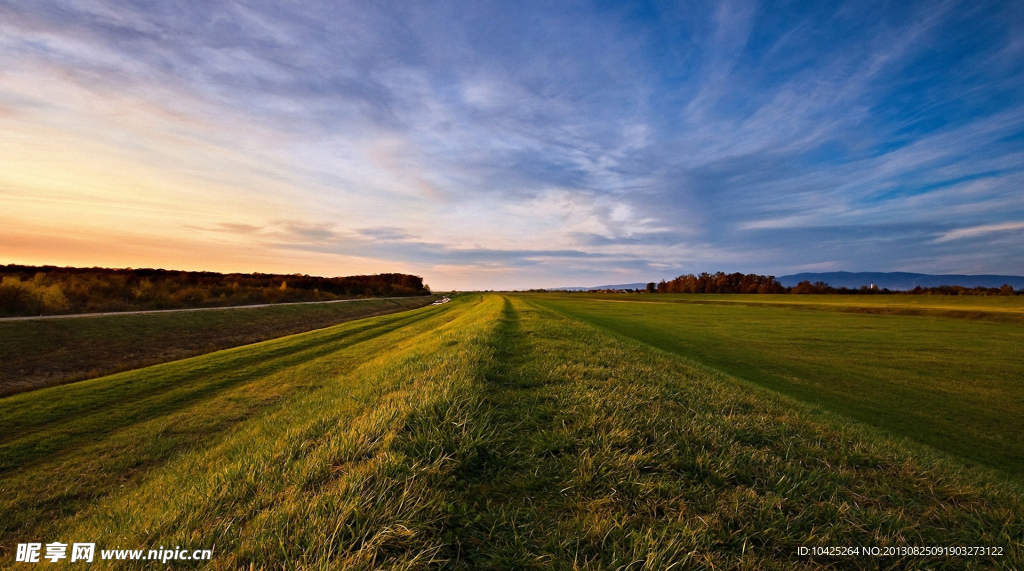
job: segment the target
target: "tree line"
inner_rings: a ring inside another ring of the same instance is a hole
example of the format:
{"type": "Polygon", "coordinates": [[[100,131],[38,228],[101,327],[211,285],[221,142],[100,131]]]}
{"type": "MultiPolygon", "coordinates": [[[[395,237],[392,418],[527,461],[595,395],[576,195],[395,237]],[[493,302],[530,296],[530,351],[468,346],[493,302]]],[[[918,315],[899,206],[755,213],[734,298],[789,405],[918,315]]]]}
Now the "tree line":
{"type": "Polygon", "coordinates": [[[718,272],[711,274],[705,272],[698,275],[687,274],[668,281],[663,280],[656,285],[652,283],[647,285],[647,291],[654,293],[731,293],[754,294],[769,294],[786,293],[787,289],[778,282],[774,276],[768,276],[753,274],[732,273],[718,272]]]}
{"type": "Polygon", "coordinates": [[[893,291],[886,288],[863,286],[854,289],[843,287],[835,288],[824,282],[814,282],[804,281],[789,289],[788,293],[803,294],[885,294],[916,295],[980,295],[984,296],[1001,295],[1018,295],[1024,293],[1024,290],[1015,291],[1011,284],[1005,284],[998,288],[991,288],[979,286],[972,288],[957,285],[951,286],[946,285],[933,287],[926,287],[916,286],[913,290],[905,291],[893,291]]]}
{"type": "MultiPolygon", "coordinates": [[[[766,275],[721,272],[711,273],[704,272],[698,275],[690,274],[680,276],[674,279],[648,283],[645,289],[640,290],[628,289],[598,289],[580,290],[586,293],[629,293],[636,292],[657,293],[762,294],[850,294],[953,295],[1024,295],[1024,289],[1017,291],[1008,283],[998,288],[952,286],[924,287],[919,286],[909,291],[894,291],[874,286],[863,286],[859,288],[833,287],[824,282],[803,281],[792,287],[783,286],[774,276],[766,275]]],[[[547,292],[542,289],[530,291],[547,292]]]]}
{"type": "Polygon", "coordinates": [[[302,274],[288,274],[194,272],[158,269],[62,268],[54,266],[12,265],[0,266],[0,316],[17,316],[158,309],[174,309],[331,300],[366,297],[399,297],[431,294],[420,276],[395,273],[327,278],[302,274]]]}
{"type": "Polygon", "coordinates": [[[824,282],[803,281],[792,287],[783,286],[774,276],[750,274],[717,272],[713,274],[704,272],[698,275],[691,274],[683,275],[671,280],[647,284],[646,291],[650,293],[676,293],[767,294],[884,294],[941,295],[1015,295],[1024,294],[1024,290],[1017,292],[1008,283],[999,288],[951,286],[943,286],[924,288],[919,286],[910,291],[893,291],[873,286],[863,286],[859,288],[833,287],[824,282]]]}

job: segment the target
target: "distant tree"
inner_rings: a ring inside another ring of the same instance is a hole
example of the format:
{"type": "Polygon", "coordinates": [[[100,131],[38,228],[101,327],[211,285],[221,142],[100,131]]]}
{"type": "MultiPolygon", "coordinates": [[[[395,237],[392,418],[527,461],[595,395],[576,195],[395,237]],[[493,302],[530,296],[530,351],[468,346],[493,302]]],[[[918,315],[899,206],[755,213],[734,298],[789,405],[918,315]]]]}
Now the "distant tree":
{"type": "Polygon", "coordinates": [[[790,289],[790,293],[795,294],[814,294],[837,293],[837,291],[826,283],[821,281],[812,283],[806,279],[790,289]]]}
{"type": "Polygon", "coordinates": [[[698,275],[691,274],[680,276],[667,282],[663,281],[657,285],[658,293],[741,293],[756,294],[783,293],[787,290],[772,276],[736,273],[728,274],[721,272],[710,274],[705,272],[698,275]]]}

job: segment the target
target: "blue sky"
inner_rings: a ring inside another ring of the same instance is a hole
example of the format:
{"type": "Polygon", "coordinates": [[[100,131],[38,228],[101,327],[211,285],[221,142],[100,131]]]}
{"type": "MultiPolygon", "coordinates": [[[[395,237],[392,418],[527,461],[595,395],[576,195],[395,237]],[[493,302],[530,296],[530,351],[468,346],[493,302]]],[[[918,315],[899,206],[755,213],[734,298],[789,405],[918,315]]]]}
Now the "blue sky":
{"type": "Polygon", "coordinates": [[[821,270],[1024,274],[1024,2],[668,3],[576,2],[77,2],[0,2],[0,256],[8,262],[339,274],[405,271],[423,275],[434,288],[515,288],[646,281],[717,269],[776,274],[821,270]]]}

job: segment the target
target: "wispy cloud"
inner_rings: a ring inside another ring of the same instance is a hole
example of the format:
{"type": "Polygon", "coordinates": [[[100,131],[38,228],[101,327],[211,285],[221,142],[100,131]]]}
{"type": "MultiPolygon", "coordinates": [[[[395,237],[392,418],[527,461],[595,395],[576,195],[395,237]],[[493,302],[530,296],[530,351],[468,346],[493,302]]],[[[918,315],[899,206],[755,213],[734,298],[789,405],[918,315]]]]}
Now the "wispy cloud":
{"type": "Polygon", "coordinates": [[[938,242],[944,242],[968,238],[972,238],[997,233],[1004,233],[1024,230],[1024,222],[1009,222],[998,224],[987,224],[953,230],[944,233],[935,240],[938,242]]]}
{"type": "MultiPolygon", "coordinates": [[[[34,2],[0,2],[0,145],[0,188],[6,208],[0,222],[24,235],[73,230],[80,235],[125,236],[139,248],[123,253],[127,265],[155,265],[153,243],[185,243],[218,263],[235,255],[276,266],[301,256],[309,272],[340,273],[387,267],[423,273],[438,287],[517,287],[656,279],[678,272],[721,268],[781,274],[796,268],[1024,272],[1024,245],[983,246],[1013,234],[1024,210],[1024,65],[1021,58],[1024,15],[1018,2],[915,2],[892,6],[815,3],[798,8],[775,2],[715,2],[669,5],[526,2],[508,6],[452,1],[427,4],[350,2],[131,4],[101,0],[34,2]]],[[[9,254],[44,262],[40,247],[25,247],[9,254]]]]}

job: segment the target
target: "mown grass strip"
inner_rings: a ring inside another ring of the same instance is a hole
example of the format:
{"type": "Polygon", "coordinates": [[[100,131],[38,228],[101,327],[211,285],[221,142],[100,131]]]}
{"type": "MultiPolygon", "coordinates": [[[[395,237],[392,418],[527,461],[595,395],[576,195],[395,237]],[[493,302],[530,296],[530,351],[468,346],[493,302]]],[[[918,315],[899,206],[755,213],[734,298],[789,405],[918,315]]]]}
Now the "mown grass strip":
{"type": "Polygon", "coordinates": [[[8,470],[0,475],[0,514],[0,537],[22,536],[47,525],[48,521],[66,516],[123,485],[128,485],[182,451],[205,447],[238,424],[319,387],[339,371],[348,370],[398,342],[394,337],[432,329],[449,319],[443,309],[433,308],[406,314],[387,316],[214,354],[65,387],[55,387],[0,400],[0,419],[14,428],[24,425],[33,429],[0,440],[0,463],[8,470]]]}
{"type": "Polygon", "coordinates": [[[417,312],[380,320],[339,327],[294,338],[286,338],[224,352],[208,358],[196,358],[112,376],[99,381],[87,381],[74,386],[48,389],[38,395],[17,395],[0,401],[0,432],[6,435],[0,446],[0,473],[30,460],[26,455],[47,456],[64,447],[73,446],[82,438],[90,438],[157,415],[166,414],[207,398],[227,388],[327,355],[347,346],[423,319],[428,313],[417,312]],[[53,431],[58,431],[62,438],[53,438],[53,431]]]}
{"type": "Polygon", "coordinates": [[[542,305],[604,329],[699,362],[760,385],[984,465],[1000,469],[1012,476],[1024,475],[1024,383],[1024,329],[1017,324],[972,321],[935,316],[872,315],[814,311],[797,311],[784,307],[761,307],[727,305],[612,303],[567,296],[530,297],[542,305]]]}
{"type": "Polygon", "coordinates": [[[631,343],[616,343],[591,329],[522,307],[515,313],[523,318],[497,355],[509,355],[492,380],[500,385],[491,419],[505,425],[487,432],[504,436],[487,449],[504,451],[499,458],[482,462],[482,473],[467,479],[465,519],[456,528],[460,555],[473,568],[733,568],[768,569],[817,568],[873,568],[880,562],[869,557],[843,560],[797,557],[797,547],[840,545],[878,547],[914,545],[960,545],[975,541],[1003,547],[1006,555],[996,558],[897,558],[891,563],[901,568],[1017,568],[1022,557],[1020,489],[983,472],[971,471],[956,461],[882,438],[876,433],[816,415],[763,393],[752,393],[737,384],[631,343]]]}
{"type": "Polygon", "coordinates": [[[163,314],[128,315],[37,321],[0,322],[0,396],[102,376],[326,327],[351,320],[418,308],[429,304],[436,296],[394,299],[365,299],[332,304],[277,306],[163,314]]]}
{"type": "Polygon", "coordinates": [[[412,565],[435,561],[439,546],[434,533],[446,517],[446,482],[454,464],[453,457],[468,440],[479,439],[469,424],[478,407],[470,392],[486,348],[484,343],[495,299],[478,308],[465,301],[459,310],[445,313],[452,321],[435,323],[429,330],[410,331],[365,363],[267,415],[252,419],[213,447],[185,455],[130,490],[102,502],[88,512],[62,522],[53,532],[62,536],[96,537],[108,545],[216,545],[215,567],[328,568],[371,566],[389,559],[412,565]]]}
{"type": "Polygon", "coordinates": [[[683,569],[760,569],[875,568],[881,560],[869,558],[834,559],[798,557],[799,546],[996,545],[1006,548],[1003,558],[895,558],[884,565],[910,569],[1017,568],[1024,556],[1021,490],[987,473],[973,471],[954,460],[901,444],[762,392],[753,392],[730,380],[632,342],[624,342],[521,300],[512,300],[496,330],[494,358],[482,396],[489,412],[479,420],[495,439],[466,452],[468,469],[454,485],[463,501],[451,526],[449,559],[470,568],[683,569]]]}
{"type": "Polygon", "coordinates": [[[893,315],[935,317],[1015,323],[1024,323],[1024,296],[955,296],[933,295],[846,295],[748,294],[545,294],[546,298],[577,301],[598,300],[607,302],[735,306],[881,315],[893,315]]]}

